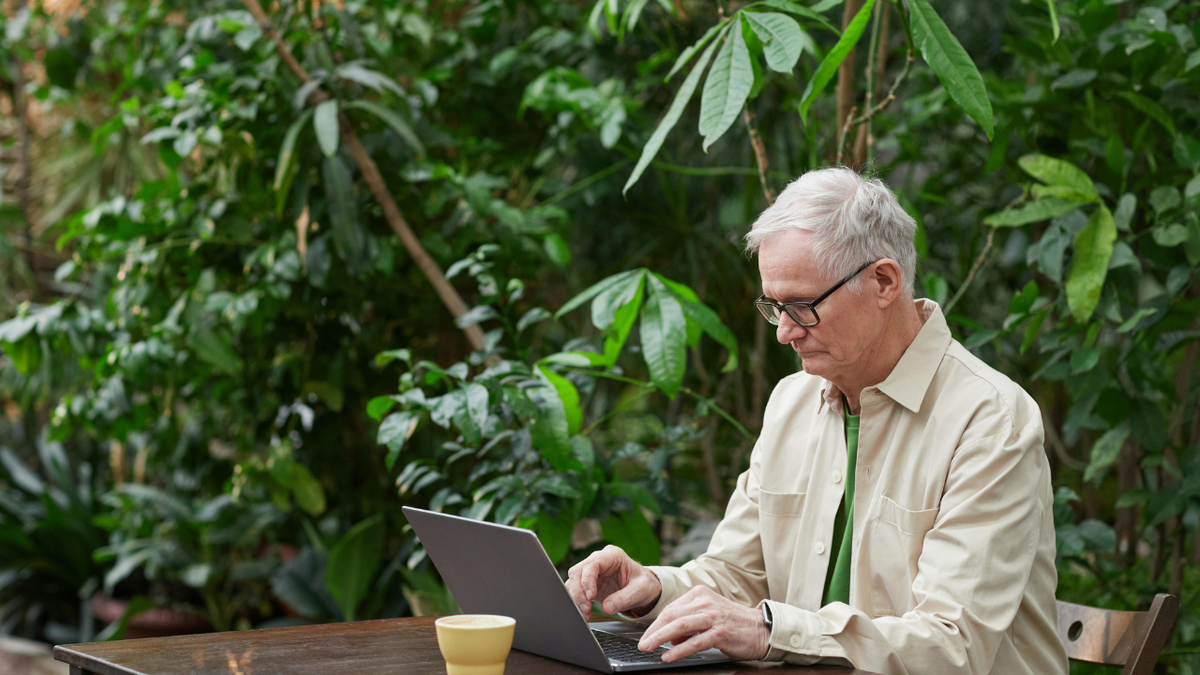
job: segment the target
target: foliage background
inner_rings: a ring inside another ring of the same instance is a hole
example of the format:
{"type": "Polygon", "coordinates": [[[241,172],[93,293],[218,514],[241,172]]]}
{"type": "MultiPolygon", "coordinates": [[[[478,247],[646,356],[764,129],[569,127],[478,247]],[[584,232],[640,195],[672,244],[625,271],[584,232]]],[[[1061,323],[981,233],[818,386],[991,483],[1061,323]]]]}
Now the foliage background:
{"type": "Polygon", "coordinates": [[[1178,673],[1200,670],[1196,575],[1200,569],[1200,389],[1195,371],[1200,303],[1200,7],[1188,2],[869,2],[842,76],[826,60],[862,3],[556,2],[523,1],[283,3],[265,8],[281,40],[316,85],[304,86],[242,2],[133,2],[5,4],[0,42],[0,280],[0,399],[0,630],[60,643],[120,633],[90,614],[95,593],[194,612],[219,629],[445,611],[452,603],[399,514],[406,503],[533,527],[563,569],[610,540],[654,562],[694,523],[716,517],[747,458],[771,385],[800,366],[753,311],[758,276],[739,239],[772,193],[804,170],[841,161],[883,177],[920,221],[918,294],[941,301],[960,341],[1031,391],[1043,409],[1059,501],[1060,599],[1115,608],[1145,608],[1156,591],[1179,592],[1185,609],[1162,667],[1178,673]],[[663,83],[681,54],[719,24],[730,75],[696,72],[696,95],[635,183],[626,185],[695,62],[663,83]],[[456,321],[377,198],[348,133],[359,140],[419,245],[471,309],[456,321]],[[907,18],[929,9],[970,57],[939,56],[907,18]],[[761,37],[750,20],[793,22],[778,43],[761,37]],[[578,293],[606,279],[603,291],[566,305],[578,293]],[[845,121],[887,100],[871,119],[845,121]]]}

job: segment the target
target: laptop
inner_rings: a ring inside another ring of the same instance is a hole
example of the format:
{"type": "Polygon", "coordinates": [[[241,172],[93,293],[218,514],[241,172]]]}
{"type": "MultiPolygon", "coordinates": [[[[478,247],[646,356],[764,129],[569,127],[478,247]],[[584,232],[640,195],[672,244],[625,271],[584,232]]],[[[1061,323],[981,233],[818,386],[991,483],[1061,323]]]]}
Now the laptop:
{"type": "Polygon", "coordinates": [[[668,648],[642,653],[636,646],[645,629],[641,626],[618,621],[587,623],[571,598],[560,576],[533,531],[407,507],[403,511],[425,550],[465,613],[506,615],[516,619],[513,647],[517,649],[605,673],[674,668],[732,661],[718,649],[709,649],[673,663],[663,663],[661,657],[668,648]]]}

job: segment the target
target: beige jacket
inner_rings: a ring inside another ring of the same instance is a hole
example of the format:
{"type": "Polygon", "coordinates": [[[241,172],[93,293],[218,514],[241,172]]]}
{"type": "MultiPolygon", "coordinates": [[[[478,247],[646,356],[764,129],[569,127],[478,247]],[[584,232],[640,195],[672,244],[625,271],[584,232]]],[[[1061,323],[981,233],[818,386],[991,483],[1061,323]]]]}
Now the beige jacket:
{"type": "Polygon", "coordinates": [[[831,662],[886,674],[1064,674],[1069,666],[1056,631],[1056,550],[1050,470],[1043,448],[1043,430],[1038,406],[1023,389],[979,360],[952,338],[938,304],[920,299],[915,304],[925,324],[886,380],[862,392],[854,510],[850,603],[821,605],[836,512],[842,499],[847,458],[840,391],[824,379],[801,372],[780,381],[767,406],[763,431],[705,555],[680,567],[651,567],[663,584],[662,598],[641,621],[650,623],[664,607],[695,585],[704,585],[745,606],[768,601],[774,620],[767,659],[800,664],[831,662]]]}

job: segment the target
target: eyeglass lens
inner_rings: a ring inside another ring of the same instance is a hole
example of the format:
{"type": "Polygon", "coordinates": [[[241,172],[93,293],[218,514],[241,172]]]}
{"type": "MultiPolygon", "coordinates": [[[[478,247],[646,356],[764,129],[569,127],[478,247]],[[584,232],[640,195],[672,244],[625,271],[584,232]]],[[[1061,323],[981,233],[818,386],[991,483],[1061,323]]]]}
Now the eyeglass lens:
{"type": "MultiPolygon", "coordinates": [[[[803,305],[787,305],[786,310],[794,321],[803,326],[810,326],[817,324],[817,317],[811,308],[803,305]]],[[[781,318],[779,308],[773,304],[757,304],[760,311],[767,321],[773,325],[779,325],[781,318]]]]}

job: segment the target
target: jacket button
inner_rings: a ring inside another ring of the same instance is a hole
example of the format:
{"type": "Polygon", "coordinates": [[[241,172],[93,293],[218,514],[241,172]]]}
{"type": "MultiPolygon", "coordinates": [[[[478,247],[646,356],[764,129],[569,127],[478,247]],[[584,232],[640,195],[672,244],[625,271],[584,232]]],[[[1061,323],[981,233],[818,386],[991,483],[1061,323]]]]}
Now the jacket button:
{"type": "Polygon", "coordinates": [[[817,542],[815,546],[816,553],[819,555],[823,554],[825,551],[825,546],[823,542],[817,542]]]}
{"type": "Polygon", "coordinates": [[[797,648],[801,647],[801,638],[797,635],[793,635],[790,639],[790,643],[792,647],[797,648]]]}

